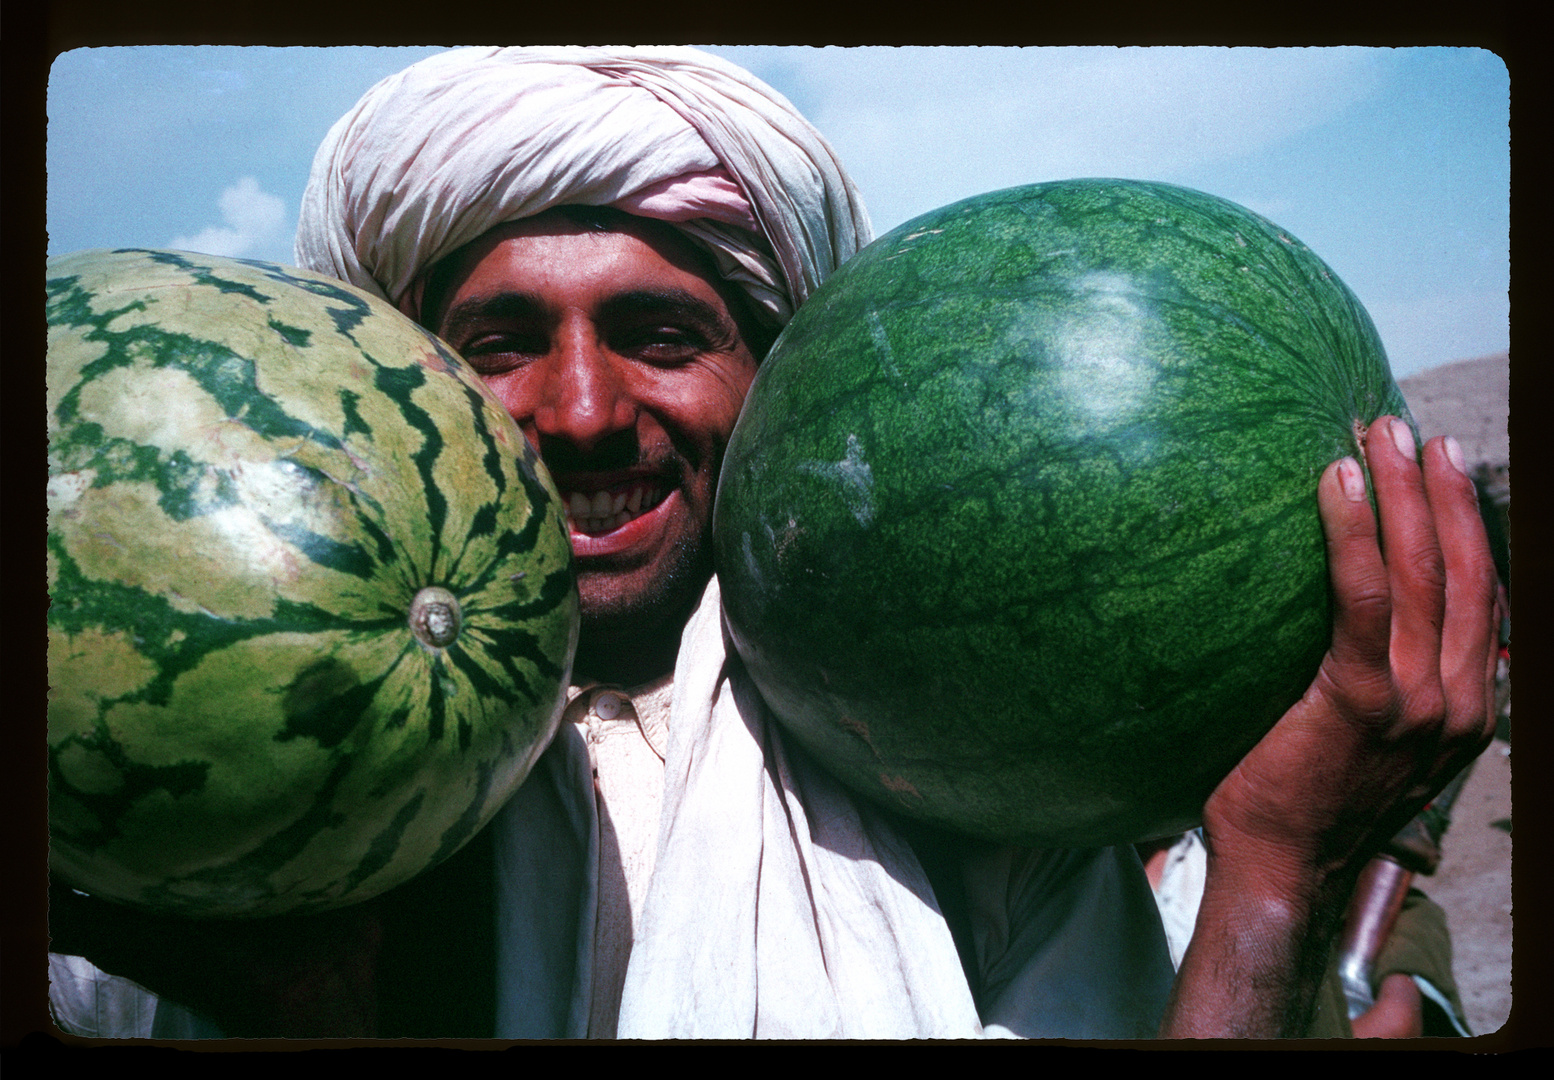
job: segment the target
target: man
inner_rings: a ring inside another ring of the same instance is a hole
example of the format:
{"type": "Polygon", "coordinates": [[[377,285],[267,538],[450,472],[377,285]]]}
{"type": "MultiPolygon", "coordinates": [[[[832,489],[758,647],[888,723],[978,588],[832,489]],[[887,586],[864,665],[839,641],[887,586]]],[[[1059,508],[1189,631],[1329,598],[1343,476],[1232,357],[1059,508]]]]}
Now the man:
{"type": "MultiPolygon", "coordinates": [[[[1165,1035],[1268,1035],[1301,1032],[1344,899],[1364,858],[1485,740],[1493,576],[1460,455],[1436,440],[1418,467],[1406,426],[1378,423],[1366,451],[1389,548],[1383,562],[1361,468],[1337,462],[1320,482],[1337,606],[1334,645],[1315,686],[1210,799],[1204,822],[1212,854],[1197,933],[1174,986],[1152,898],[1132,850],[1057,852],[954,846],[856,801],[783,738],[725,642],[708,552],[712,498],[721,453],[766,343],[821,279],[869,238],[861,203],[822,139],[779,97],[732,66],[688,50],[459,50],[380,82],[331,132],[317,158],[299,229],[298,260],[381,294],[445,337],[479,369],[545,459],[568,501],[585,614],[574,695],[555,745],[482,840],[494,851],[495,1032],[500,1036],[804,1037],[1143,1036],[1163,1021],[1165,1035]]],[[[336,916],[338,955],[311,967],[327,998],[367,1004],[338,1010],[338,1034],[371,1031],[397,934],[390,896],[372,913],[336,916]]]]}

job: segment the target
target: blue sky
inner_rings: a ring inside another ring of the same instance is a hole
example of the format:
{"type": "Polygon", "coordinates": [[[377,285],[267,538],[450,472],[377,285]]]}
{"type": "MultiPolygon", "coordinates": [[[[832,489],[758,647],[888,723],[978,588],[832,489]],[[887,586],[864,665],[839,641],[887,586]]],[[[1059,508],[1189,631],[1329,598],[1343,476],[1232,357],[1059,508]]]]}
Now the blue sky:
{"type": "MultiPolygon", "coordinates": [[[[1398,375],[1508,349],[1509,225],[1509,77],[1494,53],[1467,48],[839,48],[736,46],[711,49],[749,68],[792,100],[829,139],[856,179],[879,232],[956,199],[1008,186],[1076,176],[1118,176],[1175,182],[1227,197],[1269,217],[1310,246],[1354,289],[1375,319],[1398,375]]],[[[372,84],[436,48],[151,47],[81,48],[56,59],[48,88],[49,253],[105,246],[178,247],[289,262],[296,213],[314,150],[328,128],[372,84]]]]}

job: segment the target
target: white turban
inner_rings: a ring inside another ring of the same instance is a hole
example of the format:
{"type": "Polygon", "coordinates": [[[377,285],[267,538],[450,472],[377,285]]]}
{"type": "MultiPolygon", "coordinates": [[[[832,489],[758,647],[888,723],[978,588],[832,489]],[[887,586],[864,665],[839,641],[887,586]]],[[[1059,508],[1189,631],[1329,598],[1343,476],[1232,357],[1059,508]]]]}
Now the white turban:
{"type": "Polygon", "coordinates": [[[301,210],[296,245],[298,265],[335,276],[406,307],[418,279],[431,265],[496,226],[564,204],[607,206],[671,222],[712,256],[721,275],[745,289],[760,316],[780,326],[828,274],[871,239],[871,230],[860,197],[825,140],[784,98],[740,68],[711,55],[685,47],[601,48],[466,48],[434,56],[378,83],[330,131],[316,155],[301,210]]]}

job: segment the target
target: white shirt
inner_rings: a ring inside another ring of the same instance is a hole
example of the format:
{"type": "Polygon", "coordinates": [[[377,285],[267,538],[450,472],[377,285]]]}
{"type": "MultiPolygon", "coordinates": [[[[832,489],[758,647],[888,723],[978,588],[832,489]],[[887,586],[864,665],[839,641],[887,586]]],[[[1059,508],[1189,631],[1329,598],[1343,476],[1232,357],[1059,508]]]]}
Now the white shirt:
{"type": "MultiPolygon", "coordinates": [[[[974,938],[969,981],[931,886],[913,851],[881,812],[850,794],[806,757],[791,750],[725,639],[715,581],[686,629],[673,682],[654,852],[649,863],[644,831],[654,808],[651,723],[614,729],[596,719],[567,724],[498,821],[498,1037],[586,1037],[606,1034],[613,1011],[617,1036],[641,1038],[972,1038],[988,1035],[1135,1039],[1153,1034],[1171,985],[1172,971],[1157,910],[1132,848],[1069,852],[1003,847],[969,855],[962,866],[974,938]],[[629,805],[637,805],[645,821],[624,822],[629,805]],[[627,947],[625,980],[618,982],[622,946],[627,947]]],[[[632,711],[655,717],[659,711],[638,699],[632,711]]]]}

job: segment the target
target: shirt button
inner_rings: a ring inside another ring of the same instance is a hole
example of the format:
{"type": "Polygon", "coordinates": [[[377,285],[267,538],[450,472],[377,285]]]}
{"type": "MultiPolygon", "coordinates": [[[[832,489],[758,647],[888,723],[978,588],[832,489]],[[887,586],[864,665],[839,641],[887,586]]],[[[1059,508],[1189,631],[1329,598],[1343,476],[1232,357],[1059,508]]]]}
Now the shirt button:
{"type": "Polygon", "coordinates": [[[605,692],[596,697],[593,704],[593,710],[598,717],[604,720],[612,720],[618,717],[623,710],[624,703],[621,697],[615,693],[605,692]]]}

